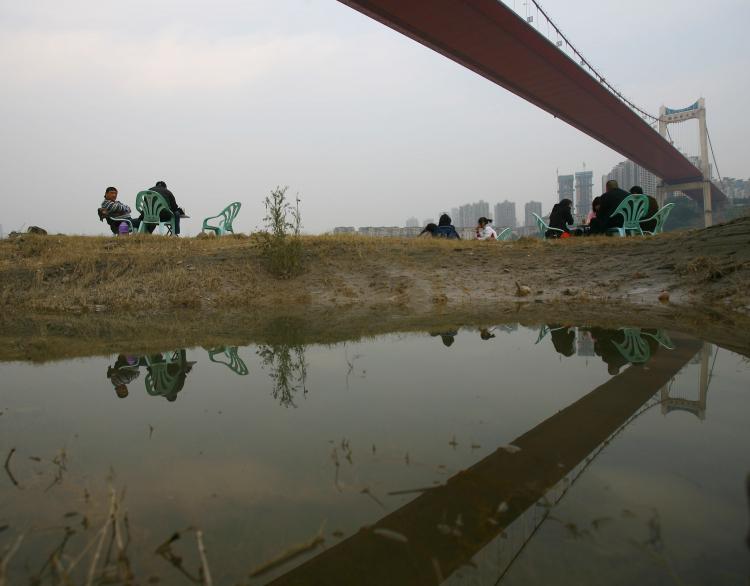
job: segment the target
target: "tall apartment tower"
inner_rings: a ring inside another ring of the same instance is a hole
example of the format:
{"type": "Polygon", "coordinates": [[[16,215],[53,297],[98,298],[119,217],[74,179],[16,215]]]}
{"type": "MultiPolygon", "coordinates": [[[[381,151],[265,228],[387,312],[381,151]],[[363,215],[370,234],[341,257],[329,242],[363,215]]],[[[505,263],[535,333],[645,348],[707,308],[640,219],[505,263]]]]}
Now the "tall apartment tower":
{"type": "Polygon", "coordinates": [[[575,200],[575,191],[574,182],[575,176],[571,174],[572,175],[558,175],[558,201],[562,201],[564,199],[569,199],[574,202],[575,200]]]}
{"type": "Polygon", "coordinates": [[[511,202],[507,200],[494,206],[494,226],[498,228],[505,228],[507,227],[516,228],[516,206],[515,202],[511,202]]]}
{"type": "Polygon", "coordinates": [[[479,202],[463,205],[459,207],[457,217],[453,218],[455,226],[460,228],[476,226],[477,220],[481,217],[487,217],[490,215],[489,210],[489,203],[481,200],[479,202]]]}
{"type": "Polygon", "coordinates": [[[575,217],[578,221],[582,221],[584,217],[588,214],[591,209],[591,205],[593,197],[593,171],[575,172],[575,217]]]}
{"type": "Polygon", "coordinates": [[[618,164],[612,169],[608,175],[603,176],[602,181],[602,192],[606,192],[606,182],[612,179],[616,180],[620,188],[629,191],[631,187],[637,185],[643,188],[644,193],[655,197],[657,192],[657,187],[660,181],[657,177],[644,168],[629,160],[625,160],[618,164]]]}
{"type": "Polygon", "coordinates": [[[420,226],[419,219],[415,217],[411,217],[406,220],[405,225],[407,228],[411,228],[420,226]]]}
{"type": "Polygon", "coordinates": [[[524,207],[525,215],[525,222],[524,226],[534,226],[536,222],[534,217],[531,213],[535,213],[541,217],[542,213],[542,206],[541,202],[533,201],[527,202],[524,207]]]}

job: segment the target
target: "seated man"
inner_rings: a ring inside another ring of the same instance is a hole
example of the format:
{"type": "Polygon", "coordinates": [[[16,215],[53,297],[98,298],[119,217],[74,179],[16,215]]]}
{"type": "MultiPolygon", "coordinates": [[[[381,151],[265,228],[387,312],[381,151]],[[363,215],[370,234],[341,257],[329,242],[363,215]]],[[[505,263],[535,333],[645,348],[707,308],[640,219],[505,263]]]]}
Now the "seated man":
{"type": "Polygon", "coordinates": [[[140,219],[134,219],[130,217],[131,211],[130,207],[122,203],[117,201],[118,191],[115,187],[106,187],[105,193],[105,197],[98,211],[100,220],[106,220],[112,231],[115,235],[119,233],[119,227],[122,222],[114,218],[125,219],[130,221],[134,229],[137,229],[140,223],[140,219]]]}
{"type": "MultiPolygon", "coordinates": [[[[660,209],[657,200],[650,195],[647,195],[649,202],[648,210],[644,218],[651,218],[660,209]]],[[[657,224],[657,220],[650,220],[648,221],[641,221],[640,226],[643,231],[653,232],[657,224]]],[[[643,195],[643,189],[638,185],[631,187],[630,194],[639,194],[643,195]]]]}
{"type": "Polygon", "coordinates": [[[600,196],[600,207],[595,218],[591,220],[591,234],[604,234],[611,228],[620,228],[623,224],[623,217],[619,214],[613,218],[611,216],[622,201],[630,194],[619,188],[617,181],[613,180],[609,180],[606,184],[606,192],[600,196]]]}
{"type": "MultiPolygon", "coordinates": [[[[164,181],[157,181],[153,187],[148,188],[148,190],[158,193],[164,197],[170,210],[174,214],[175,226],[175,231],[174,235],[180,235],[180,218],[185,215],[184,211],[177,205],[175,197],[169,189],[164,181]]],[[[171,218],[168,212],[162,211],[160,215],[160,221],[169,221],[171,218]]],[[[149,233],[152,233],[156,226],[154,225],[147,225],[147,229],[149,233]]],[[[143,214],[141,214],[141,219],[143,218],[143,214]]]]}

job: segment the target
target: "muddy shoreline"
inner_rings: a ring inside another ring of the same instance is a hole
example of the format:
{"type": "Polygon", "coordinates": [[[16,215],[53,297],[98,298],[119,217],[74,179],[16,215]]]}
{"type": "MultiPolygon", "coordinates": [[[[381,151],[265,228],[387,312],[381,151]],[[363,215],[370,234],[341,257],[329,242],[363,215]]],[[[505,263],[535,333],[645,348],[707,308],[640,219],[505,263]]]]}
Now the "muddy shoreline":
{"type": "Polygon", "coordinates": [[[750,356],[749,319],[715,313],[665,305],[654,306],[619,304],[615,316],[605,306],[589,303],[547,303],[522,302],[511,304],[479,304],[435,312],[420,313],[396,311],[385,314],[379,310],[360,310],[352,308],[337,311],[255,312],[199,312],[188,310],[154,315],[124,314],[118,317],[97,314],[85,316],[39,315],[0,320],[0,361],[21,361],[42,362],[116,353],[149,353],[177,347],[265,344],[334,344],[394,333],[437,332],[459,328],[474,328],[517,323],[529,327],[553,324],[615,328],[623,326],[666,329],[711,342],[742,355],[750,356]]]}
{"type": "Polygon", "coordinates": [[[175,239],[151,237],[124,239],[28,235],[0,242],[0,360],[53,360],[93,354],[183,346],[263,342],[294,339],[301,343],[333,343],[396,331],[428,331],[450,326],[472,326],[517,322],[528,325],[555,323],[661,327],[681,331],[748,355],[750,336],[750,217],[719,226],[649,238],[586,238],[547,242],[531,239],[503,243],[345,237],[304,237],[305,271],[293,279],[279,280],[266,271],[255,237],[240,236],[218,239],[175,239]]]}

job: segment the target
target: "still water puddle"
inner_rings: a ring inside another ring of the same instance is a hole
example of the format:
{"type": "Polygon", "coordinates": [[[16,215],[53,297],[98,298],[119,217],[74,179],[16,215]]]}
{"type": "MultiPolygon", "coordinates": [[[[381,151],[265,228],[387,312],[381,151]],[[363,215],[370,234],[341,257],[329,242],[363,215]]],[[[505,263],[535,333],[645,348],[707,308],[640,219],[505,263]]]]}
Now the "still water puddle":
{"type": "Polygon", "coordinates": [[[656,330],[579,328],[550,325],[535,329],[504,325],[480,329],[459,328],[421,334],[401,334],[336,345],[267,345],[169,349],[155,355],[124,354],[35,365],[11,363],[0,364],[0,445],[5,466],[0,483],[0,546],[9,583],[268,584],[746,584],[748,573],[746,476],[750,470],[750,364],[746,358],[680,334],[656,330]]]}

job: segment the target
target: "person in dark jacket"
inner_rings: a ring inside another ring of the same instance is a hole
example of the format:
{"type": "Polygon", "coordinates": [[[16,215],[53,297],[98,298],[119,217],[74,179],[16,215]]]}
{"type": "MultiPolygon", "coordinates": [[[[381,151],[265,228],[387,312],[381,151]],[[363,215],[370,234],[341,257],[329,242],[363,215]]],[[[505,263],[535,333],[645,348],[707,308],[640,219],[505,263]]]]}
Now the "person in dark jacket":
{"type": "Polygon", "coordinates": [[[601,234],[606,233],[608,229],[622,227],[623,223],[623,217],[619,214],[613,218],[611,216],[622,201],[630,194],[619,188],[617,181],[611,180],[606,183],[607,191],[600,196],[600,208],[597,213],[597,217],[592,220],[591,225],[591,233],[601,234]]]}
{"type": "MultiPolygon", "coordinates": [[[[645,218],[651,218],[660,209],[657,200],[650,195],[646,195],[649,201],[648,211],[647,212],[645,218]]],[[[651,232],[656,228],[657,220],[651,220],[644,222],[640,222],[641,230],[651,232]]],[[[637,185],[630,188],[630,194],[643,194],[643,189],[637,185]]]]}
{"type": "Polygon", "coordinates": [[[436,237],[438,236],[437,231],[438,226],[433,223],[428,223],[418,236],[418,237],[422,237],[426,235],[429,236],[436,237]]]}
{"type": "MultiPolygon", "coordinates": [[[[157,181],[155,185],[147,190],[158,193],[164,197],[170,210],[174,214],[175,222],[175,235],[180,235],[180,220],[181,216],[185,215],[184,211],[179,207],[173,194],[167,187],[166,183],[163,181],[157,181]]],[[[163,210],[160,214],[160,221],[169,221],[171,218],[169,213],[163,210]]],[[[156,226],[154,225],[147,225],[147,229],[151,234],[156,226]]],[[[141,219],[143,218],[143,214],[141,214],[141,219]]]]}
{"type": "MultiPolygon", "coordinates": [[[[572,201],[569,199],[564,199],[554,205],[550,214],[549,223],[550,228],[556,228],[566,233],[571,234],[568,226],[574,224],[574,220],[572,214],[572,201]]],[[[548,230],[545,236],[548,238],[560,237],[560,233],[554,230],[548,230]]]]}
{"type": "Polygon", "coordinates": [[[449,215],[444,213],[440,216],[438,225],[433,236],[451,239],[461,239],[455,228],[452,224],[452,221],[449,215]]]}

